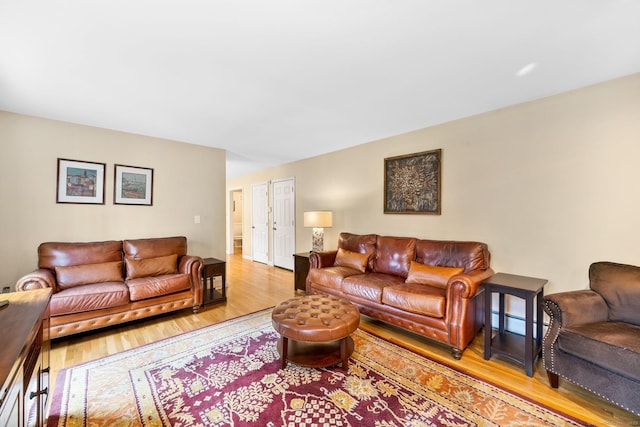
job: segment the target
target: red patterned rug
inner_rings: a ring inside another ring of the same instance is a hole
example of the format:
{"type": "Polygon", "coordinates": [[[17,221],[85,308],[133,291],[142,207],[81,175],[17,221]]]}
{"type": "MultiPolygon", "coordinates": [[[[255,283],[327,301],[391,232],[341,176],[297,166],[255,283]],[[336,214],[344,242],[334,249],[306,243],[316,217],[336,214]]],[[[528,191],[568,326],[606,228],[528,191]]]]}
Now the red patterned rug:
{"type": "Polygon", "coordinates": [[[354,332],[355,349],[346,372],[339,367],[324,369],[301,368],[291,364],[279,371],[279,357],[276,347],[278,336],[271,326],[271,309],[217,324],[60,371],[57,379],[49,416],[48,426],[194,426],[424,426],[579,426],[580,422],[383,340],[361,330],[354,332]]]}

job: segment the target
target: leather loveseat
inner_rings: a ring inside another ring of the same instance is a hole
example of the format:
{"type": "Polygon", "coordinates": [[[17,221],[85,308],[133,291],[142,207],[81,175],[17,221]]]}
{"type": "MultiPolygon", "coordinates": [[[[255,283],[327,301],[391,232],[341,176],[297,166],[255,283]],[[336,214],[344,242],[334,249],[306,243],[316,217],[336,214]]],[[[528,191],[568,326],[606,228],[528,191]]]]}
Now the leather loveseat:
{"type": "Polygon", "coordinates": [[[548,328],[543,340],[543,360],[552,388],[558,388],[560,377],[594,393],[635,414],[640,416],[640,267],[609,262],[595,262],[589,267],[589,289],[570,291],[546,295],[544,308],[550,319],[548,328]]]}
{"type": "Polygon", "coordinates": [[[196,314],[202,302],[201,273],[204,261],[199,257],[187,255],[187,238],[180,236],[175,237],[81,243],[53,242],[42,243],[38,248],[38,269],[20,278],[16,285],[17,291],[26,291],[39,288],[52,288],[50,308],[50,330],[51,338],[61,337],[191,307],[196,314]]]}
{"type": "Polygon", "coordinates": [[[426,240],[409,237],[380,236],[375,234],[359,235],[341,232],[338,243],[338,250],[310,253],[310,269],[306,283],[306,293],[335,295],[349,300],[357,306],[362,314],[402,327],[451,347],[453,357],[458,359],[483,325],[481,282],[493,274],[490,265],[490,254],[486,244],[478,242],[426,240]]]}

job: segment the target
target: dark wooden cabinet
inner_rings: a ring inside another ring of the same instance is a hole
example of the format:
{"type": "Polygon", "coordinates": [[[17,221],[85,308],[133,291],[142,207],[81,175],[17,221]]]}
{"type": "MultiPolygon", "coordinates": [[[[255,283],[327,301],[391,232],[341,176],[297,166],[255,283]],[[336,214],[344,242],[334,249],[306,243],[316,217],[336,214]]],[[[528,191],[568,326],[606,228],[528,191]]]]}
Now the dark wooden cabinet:
{"type": "Polygon", "coordinates": [[[303,252],[294,254],[294,289],[306,292],[306,279],[310,269],[309,252],[303,252]]]}
{"type": "Polygon", "coordinates": [[[226,262],[215,258],[203,258],[204,263],[202,272],[203,294],[203,305],[218,303],[226,301],[226,262]]]}
{"type": "Polygon", "coordinates": [[[1,294],[0,301],[5,300],[10,303],[0,309],[0,328],[3,338],[0,353],[0,383],[3,387],[0,391],[0,427],[21,427],[44,426],[49,389],[49,351],[50,347],[49,330],[49,305],[51,294],[50,289],[40,289],[30,291],[1,294]]]}

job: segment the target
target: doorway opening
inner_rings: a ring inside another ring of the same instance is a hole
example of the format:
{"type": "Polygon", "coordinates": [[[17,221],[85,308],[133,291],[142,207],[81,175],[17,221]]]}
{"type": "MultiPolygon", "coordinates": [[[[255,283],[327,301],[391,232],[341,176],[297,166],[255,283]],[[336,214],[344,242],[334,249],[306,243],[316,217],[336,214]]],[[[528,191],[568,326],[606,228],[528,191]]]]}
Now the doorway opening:
{"type": "Polygon", "coordinates": [[[230,243],[229,254],[238,254],[242,255],[243,241],[243,194],[242,189],[235,189],[230,191],[230,226],[229,228],[230,232],[229,241],[230,243]]]}

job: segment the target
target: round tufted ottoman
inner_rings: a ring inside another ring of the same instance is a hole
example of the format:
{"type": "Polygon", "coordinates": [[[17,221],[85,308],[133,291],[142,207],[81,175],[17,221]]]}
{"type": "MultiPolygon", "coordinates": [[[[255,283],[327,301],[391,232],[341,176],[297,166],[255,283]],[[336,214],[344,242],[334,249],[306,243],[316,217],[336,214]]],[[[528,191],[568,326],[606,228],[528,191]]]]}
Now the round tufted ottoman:
{"type": "Polygon", "coordinates": [[[348,301],[337,297],[318,295],[310,295],[290,299],[281,303],[272,310],[272,323],[274,328],[281,336],[278,345],[278,350],[281,357],[281,369],[284,369],[288,360],[300,366],[311,367],[326,367],[341,363],[344,370],[348,370],[348,360],[353,351],[354,346],[353,339],[349,336],[359,327],[360,315],[357,307],[348,301]]]}

